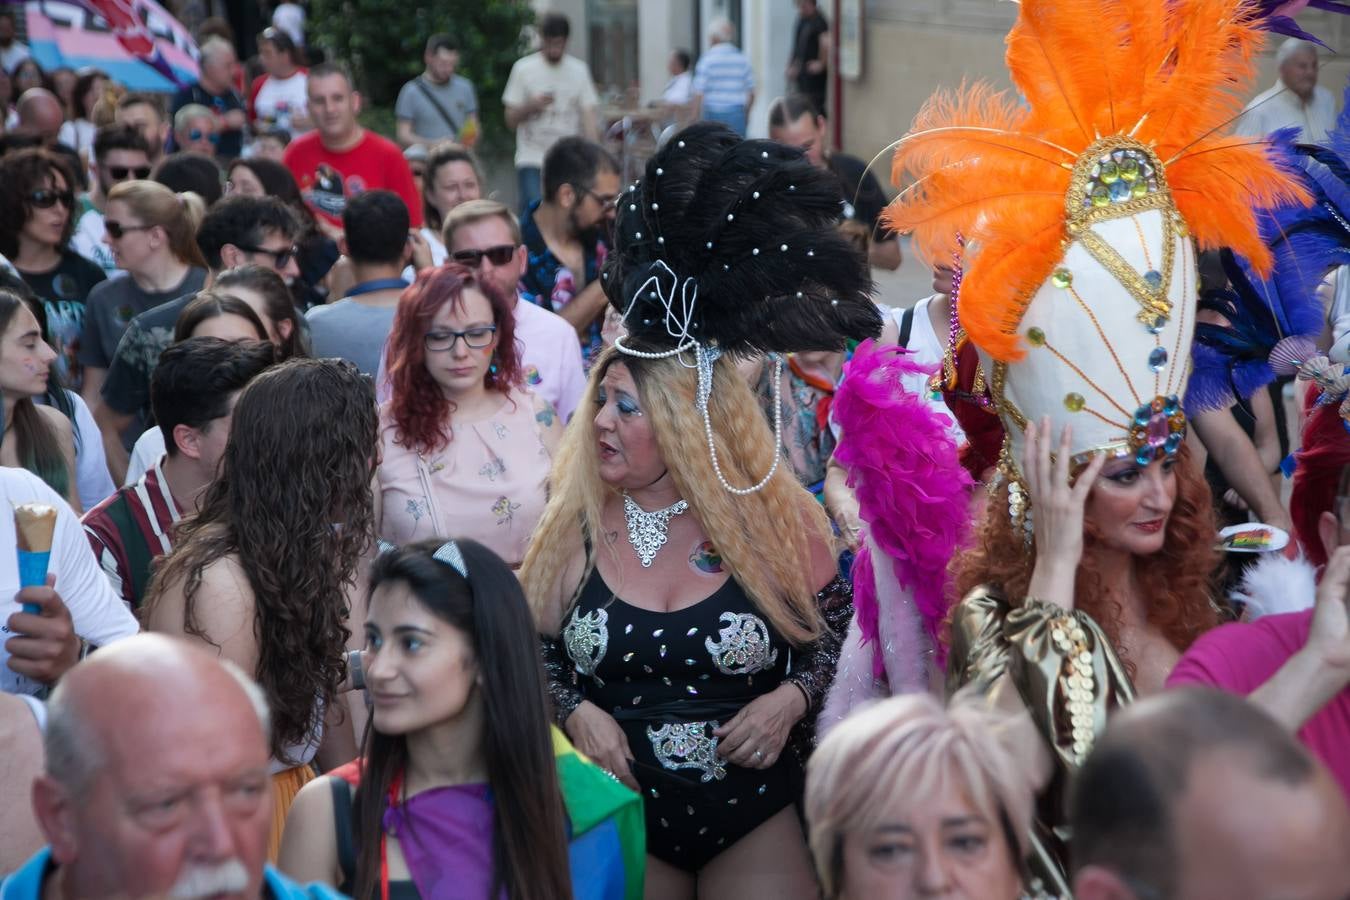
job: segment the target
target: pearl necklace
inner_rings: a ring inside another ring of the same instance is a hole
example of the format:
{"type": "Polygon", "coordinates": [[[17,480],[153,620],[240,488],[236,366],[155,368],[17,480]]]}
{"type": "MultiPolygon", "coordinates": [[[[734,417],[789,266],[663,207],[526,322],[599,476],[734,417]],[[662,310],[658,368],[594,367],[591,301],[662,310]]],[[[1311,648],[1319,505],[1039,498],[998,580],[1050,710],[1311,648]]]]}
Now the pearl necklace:
{"type": "Polygon", "coordinates": [[[625,490],[623,494],[624,511],[630,544],[636,552],[643,567],[649,569],[657,552],[667,543],[669,520],[688,510],[688,503],[683,499],[663,509],[651,511],[642,510],[625,490]]]}

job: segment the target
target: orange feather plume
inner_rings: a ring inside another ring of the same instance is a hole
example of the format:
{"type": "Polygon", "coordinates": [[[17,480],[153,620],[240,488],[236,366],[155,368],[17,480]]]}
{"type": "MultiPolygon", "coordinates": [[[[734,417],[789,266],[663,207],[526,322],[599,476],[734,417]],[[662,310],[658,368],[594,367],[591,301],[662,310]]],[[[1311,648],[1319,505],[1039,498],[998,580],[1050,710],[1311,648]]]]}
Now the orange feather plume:
{"type": "Polygon", "coordinates": [[[922,260],[946,259],[957,249],[957,232],[976,250],[965,271],[959,314],[970,339],[998,360],[1014,360],[1023,354],[1015,331],[1028,301],[1062,257],[1067,238],[1065,197],[1074,160],[1101,136],[1127,135],[1150,147],[1162,162],[1177,207],[1202,248],[1228,246],[1246,257],[1260,274],[1273,263],[1258,231],[1256,209],[1311,199],[1263,140],[1230,136],[1231,125],[1240,114],[1263,37],[1245,0],[1022,0],[1019,19],[1007,37],[1007,65],[1025,105],[980,83],[934,94],[896,147],[892,181],[904,188],[885,214],[889,227],[911,234],[922,260]]]}

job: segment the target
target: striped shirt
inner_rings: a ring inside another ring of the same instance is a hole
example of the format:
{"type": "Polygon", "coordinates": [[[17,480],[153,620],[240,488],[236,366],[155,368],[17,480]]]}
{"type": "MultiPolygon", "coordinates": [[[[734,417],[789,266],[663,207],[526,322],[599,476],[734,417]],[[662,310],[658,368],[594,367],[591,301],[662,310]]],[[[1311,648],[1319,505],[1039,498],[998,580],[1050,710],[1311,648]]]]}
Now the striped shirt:
{"type": "Polygon", "coordinates": [[[81,520],[87,536],[102,569],[115,591],[134,612],[145,596],[153,560],[171,551],[170,536],[172,526],[180,520],[181,514],[163,476],[161,459],[136,482],[121,489],[87,512],[81,520]]]}
{"type": "Polygon", "coordinates": [[[729,43],[718,43],[710,47],[701,57],[696,65],[692,93],[703,95],[703,108],[715,110],[741,108],[746,107],[750,92],[754,89],[753,69],[747,57],[735,46],[729,43]]]}

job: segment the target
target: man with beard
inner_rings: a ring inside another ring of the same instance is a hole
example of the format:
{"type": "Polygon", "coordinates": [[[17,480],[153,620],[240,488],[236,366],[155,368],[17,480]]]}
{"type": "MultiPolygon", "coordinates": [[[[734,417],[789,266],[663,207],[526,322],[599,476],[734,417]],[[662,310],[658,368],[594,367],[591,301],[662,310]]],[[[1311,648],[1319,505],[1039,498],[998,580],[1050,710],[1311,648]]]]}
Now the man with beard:
{"type": "Polygon", "coordinates": [[[607,233],[612,223],[621,188],[618,163],[599,145],[581,138],[565,138],[555,143],[544,157],[542,175],[543,199],[529,207],[521,222],[522,237],[528,254],[528,264],[519,286],[522,298],[561,315],[578,333],[586,366],[601,347],[601,327],[606,301],[598,276],[608,251],[607,233]]]}
{"type": "Polygon", "coordinates": [[[110,247],[105,241],[104,207],[108,192],[117,184],[123,181],[149,178],[151,171],[150,149],[140,131],[129,124],[114,124],[99,129],[93,143],[96,182],[89,196],[91,207],[79,218],[70,246],[82,256],[100,266],[109,278],[125,274],[117,265],[110,247]]]}

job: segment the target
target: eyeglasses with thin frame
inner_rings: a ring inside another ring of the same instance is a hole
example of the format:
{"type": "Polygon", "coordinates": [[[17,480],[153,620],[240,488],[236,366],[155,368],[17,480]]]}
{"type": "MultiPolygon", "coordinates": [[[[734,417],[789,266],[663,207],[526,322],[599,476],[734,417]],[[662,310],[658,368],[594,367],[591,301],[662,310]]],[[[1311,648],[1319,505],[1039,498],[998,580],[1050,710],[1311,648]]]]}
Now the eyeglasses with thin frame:
{"type": "Polygon", "coordinates": [[[504,245],[491,246],[485,249],[469,249],[456,251],[450,255],[454,261],[475,270],[481,263],[482,259],[486,257],[493,266],[502,266],[508,264],[515,255],[517,245],[504,245]]]}
{"type": "Polygon", "coordinates": [[[74,206],[74,194],[70,191],[60,191],[44,188],[31,192],[28,197],[28,201],[36,209],[47,209],[53,207],[59,202],[69,210],[74,206]]]}
{"type": "Polygon", "coordinates": [[[583,194],[594,198],[601,205],[602,209],[607,211],[616,208],[621,195],[617,194],[609,196],[601,195],[590,188],[579,185],[573,185],[574,188],[583,194]]]}
{"type": "Polygon", "coordinates": [[[469,349],[479,350],[484,349],[491,345],[496,331],[496,326],[481,326],[464,331],[436,330],[425,333],[424,342],[427,350],[433,352],[451,351],[458,340],[462,338],[469,349]]]}
{"type": "Polygon", "coordinates": [[[272,250],[267,248],[236,245],[240,251],[248,253],[258,253],[267,255],[273,258],[275,269],[280,270],[286,268],[289,262],[298,255],[299,249],[294,246],[280,250],[272,250]]]}
{"type": "Polygon", "coordinates": [[[115,220],[105,219],[105,228],[109,236],[115,240],[119,240],[127,233],[135,231],[147,231],[155,227],[154,225],[125,225],[115,220]]]}
{"type": "Polygon", "coordinates": [[[144,180],[149,178],[152,170],[150,166],[138,166],[134,167],[122,166],[108,166],[107,170],[113,181],[122,181],[131,178],[139,180],[144,180]]]}

